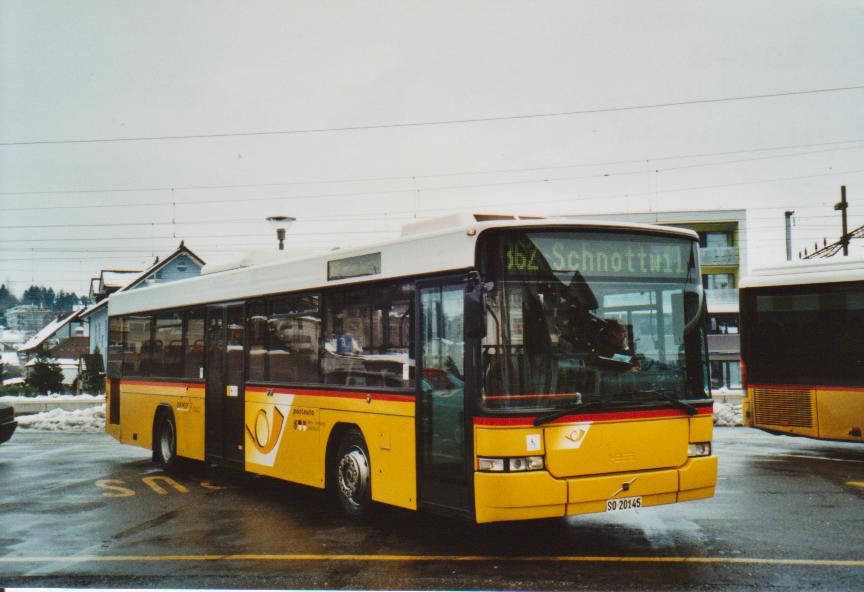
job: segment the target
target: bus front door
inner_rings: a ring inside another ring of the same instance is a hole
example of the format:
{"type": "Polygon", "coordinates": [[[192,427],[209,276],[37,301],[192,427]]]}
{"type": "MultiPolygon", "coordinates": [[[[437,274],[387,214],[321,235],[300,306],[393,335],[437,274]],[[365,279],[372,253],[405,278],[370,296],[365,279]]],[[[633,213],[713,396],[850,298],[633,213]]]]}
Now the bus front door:
{"type": "Polygon", "coordinates": [[[466,426],[465,397],[465,339],[464,335],[465,297],[465,283],[419,282],[418,289],[420,310],[418,328],[419,334],[417,396],[418,493],[421,508],[463,514],[471,512],[473,506],[470,495],[469,468],[466,442],[470,433],[466,426]]]}
{"type": "Polygon", "coordinates": [[[240,468],[244,465],[243,437],[244,413],[244,304],[213,305],[207,308],[207,339],[205,419],[205,444],[207,460],[240,468]]]}

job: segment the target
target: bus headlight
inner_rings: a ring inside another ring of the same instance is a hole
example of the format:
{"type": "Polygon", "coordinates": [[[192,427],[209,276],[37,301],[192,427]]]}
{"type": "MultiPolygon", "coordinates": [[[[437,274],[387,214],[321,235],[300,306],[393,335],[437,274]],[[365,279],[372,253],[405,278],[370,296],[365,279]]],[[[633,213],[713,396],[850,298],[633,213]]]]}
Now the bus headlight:
{"type": "Polygon", "coordinates": [[[711,456],[711,442],[704,442],[702,443],[690,443],[688,446],[688,456],[691,457],[711,456]]]}
{"type": "Polygon", "coordinates": [[[478,470],[486,472],[519,472],[543,470],[545,467],[544,456],[532,456],[528,457],[518,457],[502,458],[478,457],[478,470]]]}
{"type": "Polygon", "coordinates": [[[478,467],[480,471],[499,472],[503,472],[505,465],[505,459],[501,458],[481,458],[478,458],[478,467]]]}

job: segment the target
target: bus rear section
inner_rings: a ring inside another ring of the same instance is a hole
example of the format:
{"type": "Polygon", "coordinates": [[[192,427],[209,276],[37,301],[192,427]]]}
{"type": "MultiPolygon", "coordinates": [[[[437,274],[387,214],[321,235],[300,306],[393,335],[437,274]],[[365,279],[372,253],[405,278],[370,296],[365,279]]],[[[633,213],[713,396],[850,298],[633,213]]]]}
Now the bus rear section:
{"type": "Polygon", "coordinates": [[[750,279],[741,289],[742,358],[746,372],[747,391],[742,406],[745,424],[771,433],[841,441],[864,442],[864,281],[851,279],[858,272],[818,271],[833,268],[838,264],[799,266],[810,273],[787,274],[750,279]],[[830,278],[836,281],[815,281],[830,278]]]}
{"type": "Polygon", "coordinates": [[[482,375],[481,414],[474,419],[475,457],[475,509],[477,522],[539,518],[602,512],[624,512],[644,507],[712,497],[716,485],[717,461],[711,450],[713,424],[704,329],[704,303],[695,243],[687,238],[632,232],[548,230],[491,233],[480,242],[481,266],[486,284],[486,322],[481,355],[482,375]]]}

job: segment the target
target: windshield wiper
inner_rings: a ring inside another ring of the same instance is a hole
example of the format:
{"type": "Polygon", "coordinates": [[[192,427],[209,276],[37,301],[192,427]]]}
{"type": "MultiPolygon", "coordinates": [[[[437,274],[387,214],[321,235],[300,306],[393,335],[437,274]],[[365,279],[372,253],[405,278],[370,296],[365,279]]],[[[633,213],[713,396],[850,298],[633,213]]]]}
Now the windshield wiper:
{"type": "Polygon", "coordinates": [[[662,391],[658,390],[640,390],[627,393],[629,395],[649,395],[659,397],[673,404],[676,408],[684,410],[690,416],[697,414],[699,409],[681,400],[669,395],[662,391]]]}
{"type": "MultiPolygon", "coordinates": [[[[533,426],[539,426],[569,414],[597,408],[600,407],[619,406],[622,402],[598,401],[589,401],[591,402],[579,403],[536,417],[533,422],[533,426]]],[[[630,402],[623,402],[625,405],[630,402]]]]}

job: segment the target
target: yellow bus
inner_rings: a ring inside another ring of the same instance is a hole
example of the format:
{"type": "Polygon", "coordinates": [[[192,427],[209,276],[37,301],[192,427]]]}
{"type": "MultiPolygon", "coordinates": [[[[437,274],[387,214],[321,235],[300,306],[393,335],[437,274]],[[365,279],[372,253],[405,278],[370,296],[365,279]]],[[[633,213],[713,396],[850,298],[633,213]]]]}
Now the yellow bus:
{"type": "Polygon", "coordinates": [[[746,375],[746,394],[742,406],[745,424],[773,433],[832,440],[864,442],[864,295],[864,260],[825,262],[808,261],[757,270],[741,282],[740,295],[742,366],[746,375]]]}
{"type": "Polygon", "coordinates": [[[715,490],[717,463],[711,451],[712,421],[697,237],[691,231],[653,226],[491,216],[457,215],[405,226],[399,239],[368,247],[303,256],[275,252],[204,270],[200,277],[112,295],[109,302],[109,368],[106,430],[121,442],[152,449],[155,460],[171,470],[183,459],[203,461],[332,491],[347,515],[364,514],[373,502],[461,517],[481,523],[627,510],[710,497],[715,490]]]}

